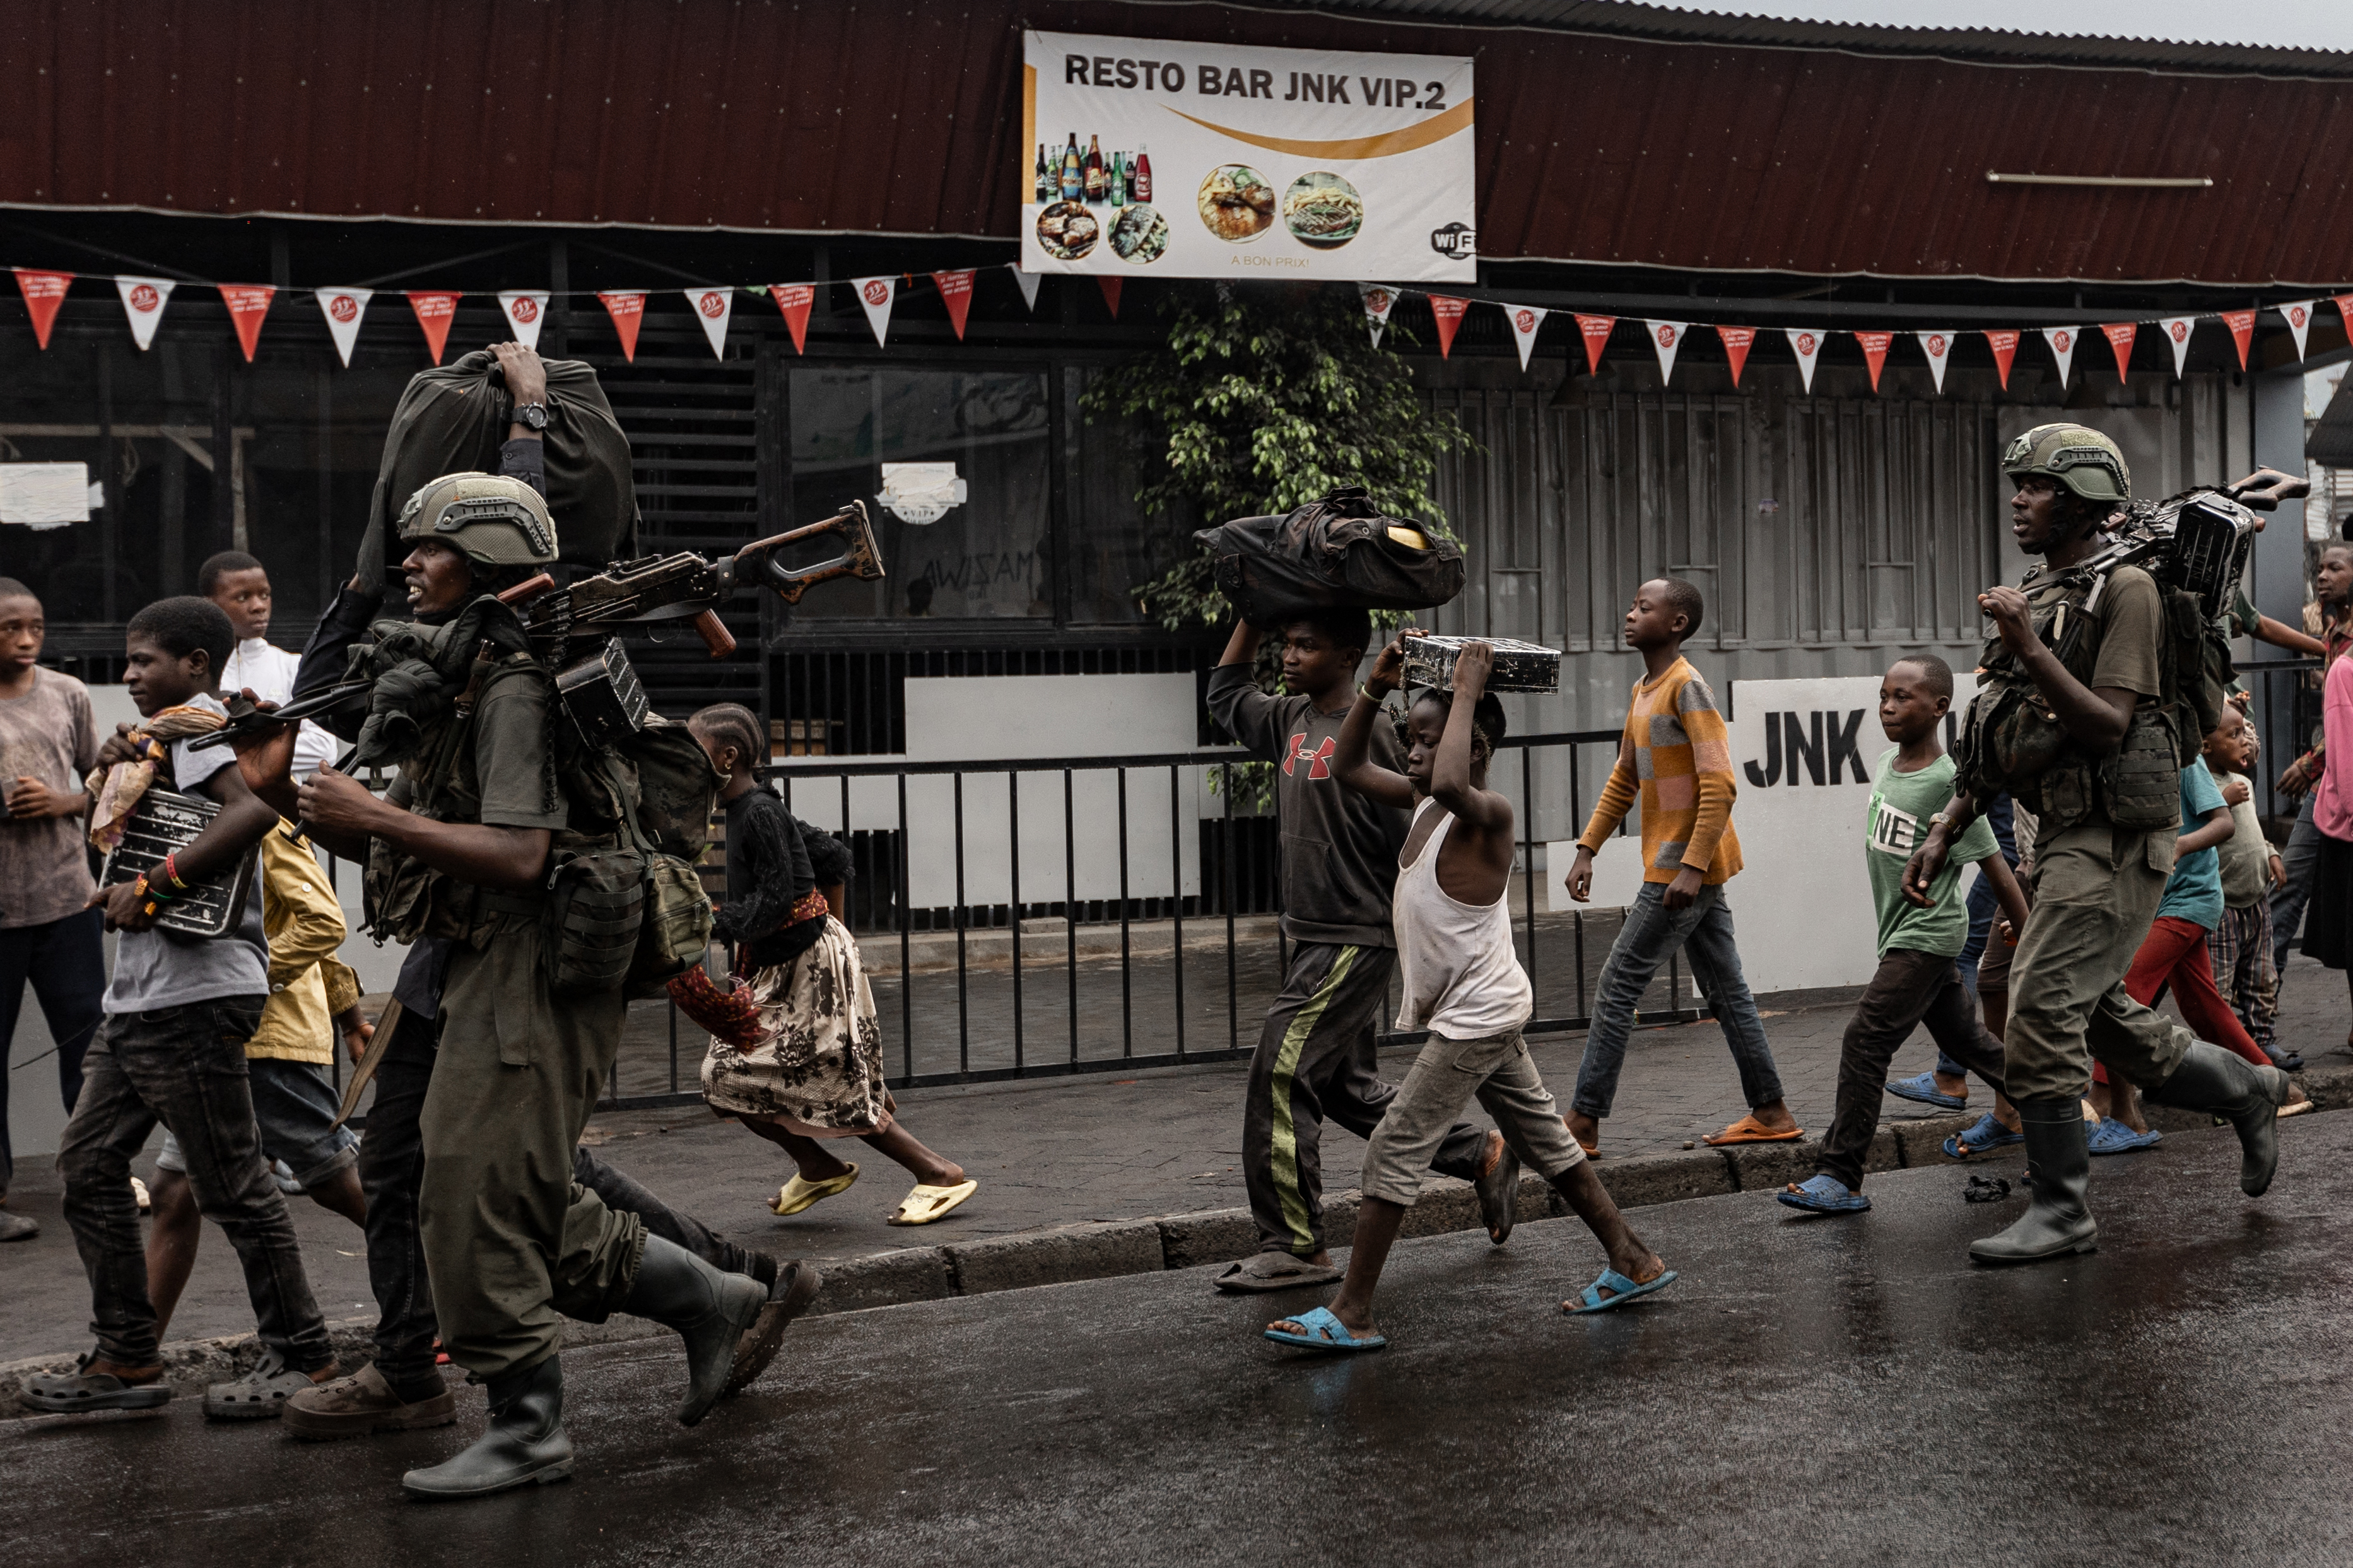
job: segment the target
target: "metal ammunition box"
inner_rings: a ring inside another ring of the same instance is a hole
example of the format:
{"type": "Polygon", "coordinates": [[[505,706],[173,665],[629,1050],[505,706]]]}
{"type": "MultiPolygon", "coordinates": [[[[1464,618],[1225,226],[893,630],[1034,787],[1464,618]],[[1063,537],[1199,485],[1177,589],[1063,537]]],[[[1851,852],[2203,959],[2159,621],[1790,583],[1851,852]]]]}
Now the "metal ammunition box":
{"type": "Polygon", "coordinates": [[[1494,668],[1485,688],[1488,691],[1550,693],[1558,690],[1560,651],[1504,637],[1478,638],[1434,634],[1407,638],[1406,680],[1409,686],[1451,689],[1456,663],[1462,647],[1471,641],[1489,641],[1494,651],[1494,668]]]}
{"type": "MultiPolygon", "coordinates": [[[[166,857],[192,843],[217,815],[221,807],[210,800],[151,785],[133,808],[120,845],[105,858],[100,876],[102,886],[132,881],[143,872],[157,871],[166,857]]],[[[163,906],[154,922],[156,928],[200,938],[222,937],[238,922],[250,889],[255,856],[244,856],[234,871],[198,882],[163,906]]]]}
{"type": "Polygon", "coordinates": [[[591,745],[607,745],[637,733],[644,727],[649,704],[640,681],[618,638],[610,638],[597,654],[567,667],[557,675],[556,687],[566,710],[591,745]]]}

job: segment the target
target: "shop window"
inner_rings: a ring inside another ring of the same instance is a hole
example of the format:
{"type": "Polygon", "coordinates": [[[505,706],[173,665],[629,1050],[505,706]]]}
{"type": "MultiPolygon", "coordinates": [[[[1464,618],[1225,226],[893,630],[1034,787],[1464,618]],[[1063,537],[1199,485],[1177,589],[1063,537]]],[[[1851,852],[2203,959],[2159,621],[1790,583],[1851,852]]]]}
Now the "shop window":
{"type": "Polygon", "coordinates": [[[801,605],[802,616],[869,619],[1052,618],[1053,606],[1050,468],[1052,453],[1047,378],[1042,373],[973,373],[811,367],[791,374],[792,518],[803,521],[829,514],[851,498],[864,500],[873,519],[889,575],[879,583],[835,582],[812,589],[801,605]],[[954,489],[940,469],[925,475],[920,492],[903,473],[886,488],[885,464],[954,464],[954,489]]]}

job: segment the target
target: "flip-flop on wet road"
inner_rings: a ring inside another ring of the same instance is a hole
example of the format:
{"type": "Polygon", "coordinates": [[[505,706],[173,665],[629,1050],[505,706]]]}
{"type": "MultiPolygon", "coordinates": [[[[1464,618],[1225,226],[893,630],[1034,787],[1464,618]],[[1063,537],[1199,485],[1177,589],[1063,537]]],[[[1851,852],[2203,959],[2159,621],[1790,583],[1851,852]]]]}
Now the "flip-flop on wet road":
{"type": "Polygon", "coordinates": [[[2097,1162],[2098,1254],[2008,1272],[1970,1265],[1966,1242],[2007,1222],[2021,1202],[1967,1205],[1958,1166],[1874,1175],[1868,1215],[1810,1220],[1756,1193],[1634,1211],[1637,1226],[1683,1276],[1675,1288],[1621,1311],[1572,1320],[1557,1305],[1594,1276],[1601,1256],[1574,1219],[1522,1225],[1504,1249],[1471,1234],[1402,1243],[1392,1259],[1377,1314],[1391,1348],[1349,1358],[1285,1352],[1258,1337],[1262,1323],[1325,1292],[1221,1298],[1200,1268],[805,1321],[760,1385],[690,1432],[671,1423],[682,1366],[667,1341],[628,1342],[566,1356],[567,1421],[581,1457],[574,1480],[467,1505],[406,1503],[397,1478],[480,1430],[480,1394],[466,1393],[458,1428],[312,1447],[269,1427],[206,1426],[192,1399],[155,1415],[11,1423],[0,1436],[0,1531],[13,1565],[90,1563],[585,1565],[681,1560],[701,1563],[1529,1563],[1568,1557],[1724,1563],[2353,1561],[2343,1492],[2353,1477],[2353,1324],[2341,1307],[2353,1279],[2353,1114],[2288,1122],[2280,1180],[2265,1200],[2242,1199],[2228,1133],[2170,1135],[2158,1152],[2097,1162]]]}

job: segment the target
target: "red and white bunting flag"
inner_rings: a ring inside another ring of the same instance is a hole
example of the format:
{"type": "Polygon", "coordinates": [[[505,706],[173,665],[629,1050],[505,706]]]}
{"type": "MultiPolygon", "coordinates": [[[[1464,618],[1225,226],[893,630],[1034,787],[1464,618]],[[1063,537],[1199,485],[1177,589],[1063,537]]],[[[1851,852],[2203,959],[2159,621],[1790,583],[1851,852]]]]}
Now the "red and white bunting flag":
{"type": "Polygon", "coordinates": [[[1756,335],[1755,329],[1718,325],[1715,329],[1724,346],[1735,387],[1738,387],[1740,376],[1756,335]]]}
{"type": "Polygon", "coordinates": [[[406,295],[437,365],[440,364],[459,300],[461,296],[458,292],[409,290],[406,295]]]}
{"type": "Polygon", "coordinates": [[[786,320],[797,353],[805,353],[807,329],[814,300],[814,286],[806,284],[771,286],[769,291],[786,320]]]}
{"type": "Polygon", "coordinates": [[[880,345],[886,343],[888,325],[899,279],[897,275],[854,278],[850,280],[880,345]]]}
{"type": "Polygon", "coordinates": [[[1866,362],[1873,392],[1877,392],[1883,368],[1894,334],[1888,331],[1855,331],[1852,335],[1857,339],[1866,362]]]}
{"type": "Polygon", "coordinates": [[[2004,390],[2021,336],[2019,331],[2009,330],[1986,330],[1984,333],[1997,366],[2000,386],[2004,390]]]}
{"type": "Polygon", "coordinates": [[[1786,329],[1786,333],[1800,368],[1805,390],[1810,394],[1810,383],[1823,342],[1823,334],[1815,329],[1786,329]]]}
{"type": "Polygon", "coordinates": [[[14,272],[25,300],[38,348],[45,351],[47,346],[54,321],[74,275],[70,273],[14,268],[14,272]]]}
{"type": "Polygon", "coordinates": [[[2101,330],[2112,348],[2120,382],[2128,382],[2130,358],[2137,330],[2137,322],[2103,323],[2101,330]]]}
{"type": "Polygon", "coordinates": [[[2251,343],[2256,315],[2253,310],[2222,312],[2222,319],[2232,333],[2236,344],[2242,370],[2247,369],[2251,343]]]}
{"type": "Polygon", "coordinates": [[[1689,324],[1685,322],[1646,320],[1645,325],[1661,365],[1662,384],[1671,382],[1672,365],[1689,324]]]}
{"type": "Polygon", "coordinates": [[[234,328],[248,363],[252,363],[258,343],[258,335],[275,292],[273,286],[216,285],[231,317],[234,328]]]}
{"type": "Polygon", "coordinates": [[[547,291],[509,290],[498,294],[501,309],[518,340],[523,346],[534,349],[544,319],[546,303],[549,297],[547,291]]]}
{"type": "Polygon", "coordinates": [[[118,276],[116,279],[136,346],[143,352],[151,345],[162,312],[175,284],[170,279],[126,276],[118,276]]]}
{"type": "Polygon", "coordinates": [[[686,289],[682,291],[712,347],[715,357],[723,358],[725,339],[732,314],[733,289],[722,287],[686,289]]]}
{"type": "Polygon", "coordinates": [[[1023,270],[1016,267],[1015,278],[1022,292],[1027,309],[1034,313],[1041,274],[1023,270]]]}
{"type": "Polygon", "coordinates": [[[1518,350],[1524,374],[1528,368],[1532,353],[1543,321],[1549,312],[1546,309],[1525,306],[1507,306],[1506,310],[1518,350]]]}
{"type": "Polygon", "coordinates": [[[2284,302],[2279,308],[2294,337],[2299,360],[2305,358],[2306,340],[2316,300],[2284,302]]]}
{"type": "Polygon", "coordinates": [[[2073,327],[2048,327],[2041,330],[2054,355],[2063,386],[2066,384],[2071,374],[2072,359],[2080,329],[2073,327]]]}
{"type": "Polygon", "coordinates": [[[642,323],[647,295],[644,291],[599,291],[596,297],[607,310],[627,361],[632,363],[642,323]]]}
{"type": "Polygon", "coordinates": [[[2353,294],[2344,294],[2332,297],[2340,312],[2340,317],[2349,341],[2353,339],[2353,294]]]}
{"type": "Polygon", "coordinates": [[[1367,320],[1372,345],[1377,348],[1398,299],[1396,291],[1388,286],[1360,282],[1360,294],[1367,320]]]}
{"type": "Polygon", "coordinates": [[[1575,314],[1588,362],[1588,374],[1597,374],[1615,322],[1616,317],[1580,314],[1575,314]]]}
{"type": "Polygon", "coordinates": [[[1450,356],[1451,343],[1470,301],[1462,299],[1431,294],[1427,297],[1433,313],[1436,333],[1442,359],[1450,356]]]}
{"type": "Polygon", "coordinates": [[[1112,317],[1115,321],[1118,315],[1124,279],[1114,276],[1097,274],[1098,283],[1112,317]]]}
{"type": "Polygon", "coordinates": [[[930,274],[941,294],[943,301],[958,340],[963,341],[974,289],[976,268],[955,271],[940,271],[930,274]]]}
{"type": "Polygon", "coordinates": [[[2186,362],[2186,354],[2197,319],[2193,316],[2178,316],[2159,320],[2160,330],[2171,349],[2175,360],[2177,379],[2182,377],[2186,362]]]}
{"type": "Polygon", "coordinates": [[[348,369],[359,329],[373,290],[360,288],[322,288],[314,291],[343,364],[348,369]]]}
{"type": "Polygon", "coordinates": [[[1953,342],[1953,334],[1947,331],[1927,331],[1915,333],[1930,366],[1936,389],[1940,395],[1953,342]]]}

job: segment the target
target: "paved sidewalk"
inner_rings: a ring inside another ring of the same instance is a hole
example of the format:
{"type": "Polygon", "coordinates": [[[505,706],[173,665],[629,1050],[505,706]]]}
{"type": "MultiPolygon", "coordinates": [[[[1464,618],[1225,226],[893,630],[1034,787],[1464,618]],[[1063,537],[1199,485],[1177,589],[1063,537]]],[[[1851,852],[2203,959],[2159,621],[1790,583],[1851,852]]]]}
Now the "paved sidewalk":
{"type": "MultiPolygon", "coordinates": [[[[908,1091],[900,1098],[908,1128],[981,1182],[976,1196],[944,1222],[914,1230],[884,1223],[910,1183],[901,1169],[856,1145],[862,1170],[856,1187],[791,1219],[776,1219],[764,1206],[790,1172],[775,1148],[698,1109],[600,1115],[587,1134],[607,1160],[734,1239],[779,1254],[834,1262],[912,1247],[932,1247],[1073,1225],[1239,1208],[1246,1203],[1239,1166],[1242,1065],[1220,1065],[908,1091]]],[[[1736,1078],[1714,1022],[1639,1031],[1603,1142],[1604,1162],[1678,1149],[1741,1114],[1736,1078]]],[[[0,1363],[83,1348],[89,1307],[82,1272],[60,1215],[54,1172],[22,1168],[9,1206],[43,1223],[40,1237],[0,1249],[0,1363]]],[[[1828,1128],[1847,1003],[1768,1011],[1767,1023],[1791,1107],[1815,1138],[1828,1128]]],[[[374,1317],[358,1230],[298,1197],[292,1207],[314,1287],[330,1320],[374,1317]]],[[[2316,1068],[2353,1065],[2343,1041],[2348,1012],[2341,979],[2295,958],[2280,1034],[2316,1068]]],[[[170,1337],[175,1341],[246,1333],[252,1320],[233,1252],[210,1228],[170,1337]]],[[[1564,1101],[1573,1083],[1584,1039],[1571,1035],[1531,1042],[1541,1070],[1564,1101]]],[[[1350,1134],[1327,1127],[1325,1165],[1336,1192],[1353,1187],[1363,1144],[1350,1134]]],[[[1897,1076],[1929,1067],[1934,1049],[1923,1033],[1897,1055],[1897,1076]]],[[[1400,1078],[1412,1059],[1409,1048],[1385,1058],[1387,1071],[1400,1078]]],[[[1887,1100],[1887,1121],[1915,1120],[1905,1101],[1887,1100]]]]}

